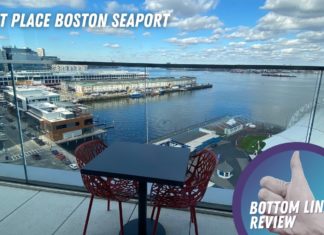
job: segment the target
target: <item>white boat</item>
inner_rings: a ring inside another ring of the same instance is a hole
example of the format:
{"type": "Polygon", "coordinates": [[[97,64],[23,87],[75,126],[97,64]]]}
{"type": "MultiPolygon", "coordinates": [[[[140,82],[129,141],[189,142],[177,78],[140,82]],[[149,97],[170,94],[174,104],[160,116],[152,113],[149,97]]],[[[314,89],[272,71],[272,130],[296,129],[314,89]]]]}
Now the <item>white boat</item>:
{"type": "Polygon", "coordinates": [[[165,92],[164,89],[161,88],[153,90],[152,95],[161,95],[165,92]]]}
{"type": "Polygon", "coordinates": [[[144,96],[144,94],[138,91],[134,91],[130,93],[129,96],[131,98],[140,98],[144,96]]]}

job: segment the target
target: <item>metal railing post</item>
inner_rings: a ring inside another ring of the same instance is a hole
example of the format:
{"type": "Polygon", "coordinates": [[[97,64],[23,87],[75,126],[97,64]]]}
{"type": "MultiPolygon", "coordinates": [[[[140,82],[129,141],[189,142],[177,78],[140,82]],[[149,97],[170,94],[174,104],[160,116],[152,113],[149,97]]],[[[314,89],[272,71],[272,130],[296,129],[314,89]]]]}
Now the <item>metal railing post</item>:
{"type": "Polygon", "coordinates": [[[21,154],[23,161],[23,163],[25,178],[27,184],[28,182],[27,165],[24,148],[24,144],[21,125],[19,108],[17,96],[15,83],[13,69],[13,64],[9,63],[11,64],[8,64],[9,69],[12,81],[13,92],[14,98],[14,102],[16,110],[17,120],[19,136],[21,148],[21,154]]]}
{"type": "Polygon", "coordinates": [[[310,119],[310,125],[308,126],[309,134],[308,134],[306,142],[309,143],[310,143],[312,134],[313,128],[314,123],[317,109],[319,98],[321,87],[323,74],[323,70],[321,70],[319,78],[319,80],[315,95],[314,103],[313,104],[313,108],[310,119]]]}

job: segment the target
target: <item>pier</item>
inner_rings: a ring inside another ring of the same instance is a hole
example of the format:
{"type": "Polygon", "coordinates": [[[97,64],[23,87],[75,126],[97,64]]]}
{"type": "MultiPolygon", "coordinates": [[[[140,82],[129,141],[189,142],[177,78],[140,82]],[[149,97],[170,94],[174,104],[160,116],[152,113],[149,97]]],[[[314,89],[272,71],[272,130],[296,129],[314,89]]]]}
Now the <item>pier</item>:
{"type": "MultiPolygon", "coordinates": [[[[128,92],[122,92],[124,93],[106,94],[102,94],[94,96],[90,95],[84,95],[80,97],[74,98],[74,102],[80,103],[84,103],[98,101],[121,99],[130,98],[130,94],[126,93],[128,92]]],[[[166,89],[163,90],[163,93],[157,95],[161,95],[178,92],[183,92],[197,90],[212,88],[212,84],[196,84],[198,85],[193,85],[189,87],[170,88],[166,89]]],[[[158,94],[150,92],[146,92],[146,96],[154,96],[158,94]]]]}

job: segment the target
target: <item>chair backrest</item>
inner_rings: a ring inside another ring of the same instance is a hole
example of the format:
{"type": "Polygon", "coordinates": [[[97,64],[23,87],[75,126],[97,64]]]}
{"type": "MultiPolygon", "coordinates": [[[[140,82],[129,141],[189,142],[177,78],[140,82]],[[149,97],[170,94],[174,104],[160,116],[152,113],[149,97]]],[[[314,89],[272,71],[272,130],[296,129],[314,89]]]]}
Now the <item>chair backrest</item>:
{"type": "MultiPolygon", "coordinates": [[[[84,167],[84,165],[94,158],[104,150],[107,146],[100,140],[93,140],[84,143],[77,147],[75,151],[75,155],[76,157],[77,163],[80,169],[84,167]]],[[[90,193],[99,197],[106,197],[110,194],[109,181],[105,180],[98,176],[87,175],[85,174],[81,174],[82,179],[85,187],[90,193]]]]}
{"type": "Polygon", "coordinates": [[[200,201],[204,195],[206,190],[208,186],[209,181],[215,169],[218,162],[217,158],[213,151],[205,149],[195,155],[192,159],[191,163],[188,168],[189,177],[184,185],[191,191],[189,193],[194,201],[200,201]]]}
{"type": "Polygon", "coordinates": [[[95,139],[97,140],[92,140],[84,143],[77,147],[75,151],[75,155],[76,157],[77,163],[80,169],[91,160],[94,158],[104,150],[104,149],[108,147],[100,140],[99,140],[95,139]]]}

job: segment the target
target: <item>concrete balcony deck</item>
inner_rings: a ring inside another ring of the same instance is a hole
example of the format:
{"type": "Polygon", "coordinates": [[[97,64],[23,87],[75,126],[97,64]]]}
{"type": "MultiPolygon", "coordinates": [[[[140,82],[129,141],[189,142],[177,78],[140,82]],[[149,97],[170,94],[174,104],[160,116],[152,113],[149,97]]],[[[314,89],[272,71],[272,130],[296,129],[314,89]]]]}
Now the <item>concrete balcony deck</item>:
{"type": "MultiPolygon", "coordinates": [[[[4,183],[0,183],[0,234],[7,235],[16,235],[20,234],[33,235],[43,235],[50,234],[67,235],[82,234],[89,201],[89,196],[84,193],[75,192],[36,187],[29,187],[4,183]]],[[[107,212],[106,208],[107,204],[105,200],[95,199],[94,202],[88,228],[88,234],[119,234],[118,204],[114,202],[111,203],[111,210],[107,212]]],[[[199,211],[197,217],[200,235],[213,235],[217,234],[226,235],[233,235],[237,234],[231,217],[217,215],[216,213],[210,212],[199,211]]],[[[162,209],[159,222],[163,225],[168,235],[181,235],[194,234],[194,225],[190,226],[190,216],[188,212],[178,210],[162,209]]],[[[137,217],[137,204],[133,203],[123,203],[123,213],[124,223],[137,217]]],[[[151,212],[150,206],[147,214],[151,212]]]]}

